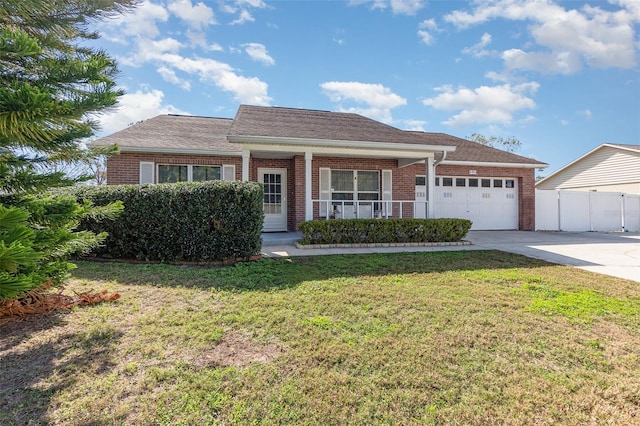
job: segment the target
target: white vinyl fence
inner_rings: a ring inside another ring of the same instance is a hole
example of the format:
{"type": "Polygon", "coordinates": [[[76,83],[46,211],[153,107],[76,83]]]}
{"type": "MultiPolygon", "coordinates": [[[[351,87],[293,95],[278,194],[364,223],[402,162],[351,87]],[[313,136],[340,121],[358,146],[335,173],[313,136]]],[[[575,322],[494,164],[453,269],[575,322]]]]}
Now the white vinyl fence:
{"type": "Polygon", "coordinates": [[[606,232],[611,231],[640,232],[640,195],[609,192],[595,192],[560,190],[536,190],[536,230],[551,231],[597,231],[606,232]]]}

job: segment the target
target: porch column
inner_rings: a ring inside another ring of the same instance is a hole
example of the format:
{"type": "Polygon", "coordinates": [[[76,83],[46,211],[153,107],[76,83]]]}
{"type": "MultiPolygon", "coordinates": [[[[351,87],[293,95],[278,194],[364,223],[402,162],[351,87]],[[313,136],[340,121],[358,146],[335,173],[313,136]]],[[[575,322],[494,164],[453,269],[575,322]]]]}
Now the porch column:
{"type": "Polygon", "coordinates": [[[242,153],[242,181],[249,181],[250,172],[249,167],[250,151],[248,150],[243,150],[242,153]]]}
{"type": "Polygon", "coordinates": [[[312,220],[313,218],[312,186],[312,159],[313,157],[312,152],[305,152],[305,220],[312,220]]]}
{"type": "Polygon", "coordinates": [[[426,200],[427,204],[426,213],[426,218],[433,218],[434,214],[433,195],[435,191],[435,178],[434,157],[429,157],[425,159],[426,187],[426,200]]]}

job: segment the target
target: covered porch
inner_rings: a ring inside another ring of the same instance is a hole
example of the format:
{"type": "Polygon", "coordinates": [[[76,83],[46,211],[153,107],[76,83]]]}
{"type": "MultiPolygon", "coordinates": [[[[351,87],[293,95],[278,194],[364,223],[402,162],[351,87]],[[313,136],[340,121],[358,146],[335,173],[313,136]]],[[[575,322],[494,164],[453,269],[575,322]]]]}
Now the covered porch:
{"type": "Polygon", "coordinates": [[[299,222],[316,219],[359,218],[393,218],[434,217],[433,204],[429,195],[434,193],[435,179],[435,165],[446,157],[446,153],[453,151],[456,147],[400,143],[288,140],[277,140],[253,137],[250,141],[243,137],[242,148],[242,180],[261,182],[264,186],[265,232],[295,231],[299,222]],[[416,178],[418,174],[424,180],[420,197],[416,198],[416,178]]]}

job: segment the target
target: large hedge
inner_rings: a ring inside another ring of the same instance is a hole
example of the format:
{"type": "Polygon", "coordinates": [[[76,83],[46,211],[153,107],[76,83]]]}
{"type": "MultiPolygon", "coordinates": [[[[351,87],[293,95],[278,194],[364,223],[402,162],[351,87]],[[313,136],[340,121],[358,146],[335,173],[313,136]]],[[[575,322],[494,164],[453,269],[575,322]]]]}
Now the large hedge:
{"type": "Polygon", "coordinates": [[[99,206],[118,200],[124,204],[124,212],[115,222],[100,223],[89,220],[83,221],[79,227],[97,232],[107,231],[108,236],[103,246],[92,253],[97,256],[111,258],[137,259],[170,262],[188,261],[201,262],[248,258],[259,253],[261,248],[261,233],[263,225],[263,190],[260,184],[252,182],[236,182],[211,181],[207,182],[145,185],[120,185],[96,187],[75,187],[72,192],[79,198],[87,199],[99,206]]]}
{"type": "Polygon", "coordinates": [[[465,219],[442,218],[438,219],[347,219],[325,220],[312,220],[298,224],[303,236],[300,242],[304,244],[348,244],[371,243],[400,243],[423,242],[450,242],[462,240],[471,228],[472,222],[465,219]]]}

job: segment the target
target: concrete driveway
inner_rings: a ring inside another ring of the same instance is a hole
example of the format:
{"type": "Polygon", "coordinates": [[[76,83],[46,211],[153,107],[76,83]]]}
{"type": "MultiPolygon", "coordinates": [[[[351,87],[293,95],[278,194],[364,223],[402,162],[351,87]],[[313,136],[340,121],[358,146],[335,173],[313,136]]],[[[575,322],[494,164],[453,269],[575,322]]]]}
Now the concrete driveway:
{"type": "Polygon", "coordinates": [[[470,231],[466,238],[474,243],[476,248],[495,249],[519,254],[559,264],[568,265],[594,272],[623,278],[640,282],[640,233],[562,232],[491,231],[470,231]]]}
{"type": "Polygon", "coordinates": [[[362,248],[302,249],[295,248],[293,243],[301,237],[299,233],[263,234],[263,254],[268,257],[308,256],[334,254],[415,251],[465,250],[492,249],[515,253],[559,264],[567,265],[595,272],[640,282],[640,233],[560,232],[494,231],[471,231],[465,239],[475,244],[464,246],[412,247],[362,248]]]}

